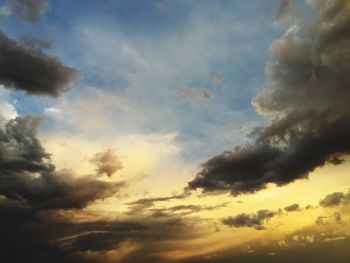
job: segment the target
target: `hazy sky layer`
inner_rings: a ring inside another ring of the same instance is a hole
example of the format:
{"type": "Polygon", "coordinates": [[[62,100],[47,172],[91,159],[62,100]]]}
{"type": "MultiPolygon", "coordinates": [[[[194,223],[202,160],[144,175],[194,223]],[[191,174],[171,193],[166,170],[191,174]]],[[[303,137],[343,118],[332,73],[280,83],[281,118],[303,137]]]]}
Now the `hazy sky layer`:
{"type": "Polygon", "coordinates": [[[346,0],[147,0],[108,0],[104,1],[82,0],[0,0],[0,259],[5,262],[66,262],[70,263],[165,262],[218,262],[293,262],[348,263],[350,259],[350,179],[348,175],[350,146],[349,72],[350,68],[350,3],[346,0]]]}

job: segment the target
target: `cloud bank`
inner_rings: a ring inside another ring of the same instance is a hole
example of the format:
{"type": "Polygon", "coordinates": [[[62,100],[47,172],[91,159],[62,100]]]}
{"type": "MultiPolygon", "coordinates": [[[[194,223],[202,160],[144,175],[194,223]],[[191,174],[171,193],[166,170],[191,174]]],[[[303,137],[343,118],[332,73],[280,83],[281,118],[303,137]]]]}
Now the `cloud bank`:
{"type": "Polygon", "coordinates": [[[350,9],[349,2],[345,0],[329,1],[310,1],[318,15],[312,23],[303,22],[299,25],[295,25],[289,28],[280,39],[275,40],[271,45],[270,49],[273,61],[267,68],[267,74],[271,82],[271,87],[267,88],[253,100],[253,104],[259,113],[274,117],[272,122],[267,128],[258,128],[251,134],[257,138],[254,143],[228,151],[213,157],[202,165],[202,169],[188,185],[189,189],[202,189],[206,192],[219,191],[229,191],[234,195],[254,192],[265,188],[270,183],[281,186],[306,177],[316,168],[328,163],[339,164],[343,162],[342,156],[350,153],[350,143],[348,136],[350,129],[350,112],[348,100],[350,94],[348,89],[350,64],[350,33],[348,25],[350,20],[350,9]]]}
{"type": "Polygon", "coordinates": [[[260,210],[256,212],[258,213],[252,214],[254,213],[250,214],[243,213],[236,216],[224,218],[222,221],[223,224],[228,226],[235,227],[252,227],[256,229],[257,230],[261,230],[265,229],[264,223],[273,217],[277,214],[277,212],[268,210],[260,210]]]}
{"type": "Polygon", "coordinates": [[[96,200],[105,198],[113,195],[118,192],[125,183],[110,183],[95,179],[94,176],[75,176],[73,171],[66,170],[56,171],[54,165],[51,163],[50,156],[42,146],[36,135],[37,126],[43,121],[41,117],[26,116],[28,117],[21,117],[8,121],[0,131],[0,194],[4,196],[7,200],[20,202],[22,204],[34,209],[61,209],[82,208],[96,200]]]}
{"type": "Polygon", "coordinates": [[[350,191],[347,193],[339,192],[335,192],[327,195],[319,202],[320,206],[325,207],[334,207],[347,204],[350,200],[350,191]]]}

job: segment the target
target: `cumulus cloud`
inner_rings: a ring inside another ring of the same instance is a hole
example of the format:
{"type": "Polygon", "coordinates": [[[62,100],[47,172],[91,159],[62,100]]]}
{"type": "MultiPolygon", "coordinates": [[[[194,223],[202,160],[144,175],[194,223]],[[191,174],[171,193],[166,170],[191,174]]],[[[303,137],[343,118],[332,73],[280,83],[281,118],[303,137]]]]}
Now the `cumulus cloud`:
{"type": "Polygon", "coordinates": [[[267,72],[271,85],[253,100],[253,104],[259,113],[272,116],[273,120],[269,127],[256,129],[253,134],[256,138],[255,142],[231,151],[227,151],[210,159],[202,165],[202,169],[189,184],[190,189],[200,188],[207,192],[221,190],[230,191],[234,195],[254,192],[266,188],[268,182],[281,186],[305,177],[316,168],[328,163],[335,164],[341,164],[343,160],[342,156],[350,153],[350,146],[348,136],[350,129],[350,115],[348,99],[350,95],[348,87],[349,77],[350,32],[347,25],[350,18],[349,2],[344,0],[330,1],[324,1],[314,0],[312,4],[319,16],[311,23],[304,22],[300,26],[295,25],[288,29],[281,38],[272,43],[270,49],[273,61],[267,68],[267,72]]]}
{"type": "MultiPolygon", "coordinates": [[[[0,130],[0,222],[2,259],[8,262],[22,262],[29,259],[36,262],[90,262],[82,255],[91,251],[103,253],[113,249],[118,249],[119,245],[127,243],[137,244],[147,239],[151,241],[182,239],[189,235],[187,230],[189,226],[186,222],[173,217],[165,219],[138,218],[118,220],[107,218],[90,218],[84,223],[77,223],[72,219],[63,216],[73,209],[75,213],[87,217],[83,209],[94,201],[110,197],[118,193],[125,186],[125,182],[110,182],[97,179],[94,175],[80,176],[75,175],[73,171],[67,170],[57,171],[51,161],[51,157],[42,146],[37,136],[37,128],[44,119],[40,117],[28,116],[14,119],[7,122],[0,130]],[[13,248],[20,249],[15,252],[13,248]]],[[[104,259],[94,259],[93,262],[104,262],[104,259]]]]}
{"type": "Polygon", "coordinates": [[[24,91],[28,94],[37,95],[46,95],[56,97],[62,93],[70,89],[73,81],[77,79],[78,75],[78,71],[71,67],[64,66],[57,57],[45,54],[39,47],[33,48],[8,37],[2,32],[0,30],[0,83],[5,85],[5,87],[24,91]]]}
{"type": "Polygon", "coordinates": [[[325,207],[333,207],[346,204],[347,203],[350,201],[350,192],[346,193],[340,192],[335,192],[327,195],[319,202],[320,206],[325,207]]]}
{"type": "Polygon", "coordinates": [[[90,160],[90,162],[96,165],[96,172],[100,175],[106,174],[109,178],[110,177],[117,171],[122,169],[123,167],[121,162],[119,158],[114,152],[112,149],[108,149],[105,151],[96,153],[90,160]]]}
{"type": "MultiPolygon", "coordinates": [[[[145,250],[141,244],[147,240],[148,246],[159,246],[160,242],[166,242],[176,240],[185,240],[193,237],[196,233],[190,220],[184,220],[174,216],[170,216],[161,218],[153,216],[148,217],[139,215],[132,217],[116,219],[89,215],[84,209],[88,205],[94,201],[110,197],[116,194],[125,186],[125,182],[110,182],[97,179],[95,175],[76,176],[73,171],[67,170],[57,171],[52,163],[50,154],[45,151],[37,137],[37,128],[44,119],[40,117],[28,116],[14,119],[7,122],[0,130],[0,230],[1,234],[0,238],[2,257],[6,262],[21,262],[28,260],[39,262],[106,262],[104,255],[108,255],[108,251],[116,251],[124,246],[137,247],[138,254],[130,254],[125,262],[137,262],[149,257],[155,257],[154,253],[145,250]],[[84,217],[84,221],[77,223],[70,213],[84,217]],[[98,255],[90,260],[87,256],[95,251],[98,255]]],[[[165,197],[143,202],[162,201],[171,197],[165,197]]],[[[187,209],[184,207],[173,207],[177,211],[187,209]]],[[[157,261],[151,262],[165,262],[163,257],[157,261]]]]}
{"type": "Polygon", "coordinates": [[[4,86],[0,84],[0,125],[11,119],[17,118],[18,114],[15,107],[14,102],[10,97],[10,92],[4,88],[4,86]]]}
{"type": "Polygon", "coordinates": [[[1,171],[0,175],[4,178],[7,174],[22,173],[30,173],[51,172],[54,168],[50,161],[50,155],[45,150],[36,136],[36,131],[43,119],[42,117],[26,116],[28,117],[18,117],[15,119],[9,120],[0,131],[0,165],[1,171]]]}
{"type": "Polygon", "coordinates": [[[9,200],[16,201],[26,204],[35,209],[43,210],[48,209],[61,209],[82,208],[96,200],[112,196],[120,190],[124,183],[110,183],[96,179],[92,176],[85,176],[79,177],[75,176],[73,172],[68,170],[56,171],[54,166],[51,162],[50,156],[42,146],[36,135],[37,126],[44,120],[40,117],[28,116],[26,117],[21,117],[8,121],[0,131],[0,194],[4,196],[9,200]]]}
{"type": "MultiPolygon", "coordinates": [[[[263,209],[260,210],[255,213],[245,214],[247,213],[242,213],[235,216],[232,216],[222,219],[222,223],[229,226],[236,227],[252,227],[258,230],[264,230],[265,228],[264,223],[265,223],[273,217],[278,215],[282,215],[284,214],[283,210],[286,212],[299,212],[303,210],[300,206],[300,205],[296,203],[285,207],[282,209],[278,209],[274,211],[263,209]]],[[[307,206],[303,209],[311,209],[311,206],[307,206]]]]}
{"type": "MultiPolygon", "coordinates": [[[[166,259],[158,254],[162,242],[192,239],[196,234],[192,222],[188,219],[184,220],[174,216],[160,217],[139,215],[119,218],[99,216],[84,209],[94,201],[110,197],[119,193],[121,189],[125,186],[125,182],[110,182],[96,178],[96,175],[76,176],[72,170],[61,170],[57,171],[51,161],[51,157],[41,144],[37,136],[37,128],[43,120],[43,117],[26,116],[7,121],[0,129],[0,223],[2,259],[7,262],[23,262],[27,260],[38,262],[106,262],[106,258],[111,251],[118,252],[124,247],[133,248],[132,253],[128,254],[125,262],[140,262],[146,258],[152,258],[151,262],[164,262],[166,259]],[[146,239],[148,248],[155,247],[154,253],[149,251],[143,244],[146,239]],[[76,216],[85,219],[77,222],[76,216]],[[91,253],[96,253],[96,257],[90,258],[91,253]]],[[[171,197],[165,197],[143,202],[162,201],[171,197]]],[[[182,211],[186,207],[176,207],[171,210],[182,211]]],[[[114,156],[112,152],[107,151],[107,156],[114,156]]],[[[187,207],[193,210],[195,207],[187,207]]]]}
{"type": "Polygon", "coordinates": [[[66,209],[83,208],[89,204],[97,200],[109,197],[117,193],[125,184],[123,183],[110,183],[98,180],[91,176],[77,177],[70,171],[63,170],[55,173],[44,173],[37,177],[33,177],[26,175],[18,174],[14,174],[6,176],[1,176],[0,180],[1,184],[0,189],[0,193],[10,200],[15,200],[27,203],[36,209],[44,210],[51,209],[66,209]]]}
{"type": "Polygon", "coordinates": [[[255,213],[249,214],[243,213],[236,216],[230,217],[229,217],[222,219],[222,223],[225,225],[233,227],[252,227],[256,229],[257,230],[261,230],[265,229],[264,223],[276,215],[277,215],[277,212],[268,210],[260,210],[255,213]]]}

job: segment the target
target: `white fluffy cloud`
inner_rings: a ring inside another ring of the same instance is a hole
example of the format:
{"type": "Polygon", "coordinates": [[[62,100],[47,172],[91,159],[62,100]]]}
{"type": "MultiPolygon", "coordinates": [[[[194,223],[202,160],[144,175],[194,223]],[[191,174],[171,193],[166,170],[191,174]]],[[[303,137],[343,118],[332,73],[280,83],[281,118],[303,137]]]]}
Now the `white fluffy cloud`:
{"type": "Polygon", "coordinates": [[[0,120],[7,120],[12,119],[18,116],[14,103],[14,101],[11,101],[10,96],[9,97],[10,92],[4,89],[3,85],[0,85],[0,120]]]}

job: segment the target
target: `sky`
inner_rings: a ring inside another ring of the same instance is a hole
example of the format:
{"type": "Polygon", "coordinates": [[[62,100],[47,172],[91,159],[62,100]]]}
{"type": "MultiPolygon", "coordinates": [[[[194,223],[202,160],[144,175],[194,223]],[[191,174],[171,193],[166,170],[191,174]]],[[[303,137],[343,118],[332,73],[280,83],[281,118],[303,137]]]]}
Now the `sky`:
{"type": "Polygon", "coordinates": [[[348,263],[350,259],[350,180],[349,176],[350,130],[349,84],[350,56],[350,1],[341,0],[101,0],[0,0],[0,257],[3,262],[132,263],[222,263],[226,262],[255,263],[291,262],[348,263]]]}

